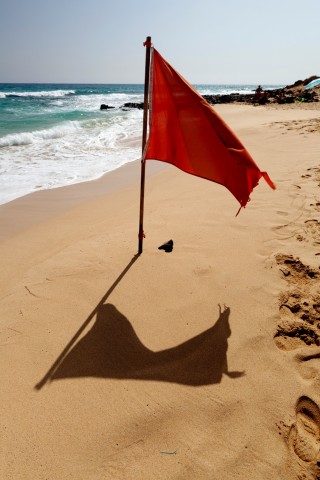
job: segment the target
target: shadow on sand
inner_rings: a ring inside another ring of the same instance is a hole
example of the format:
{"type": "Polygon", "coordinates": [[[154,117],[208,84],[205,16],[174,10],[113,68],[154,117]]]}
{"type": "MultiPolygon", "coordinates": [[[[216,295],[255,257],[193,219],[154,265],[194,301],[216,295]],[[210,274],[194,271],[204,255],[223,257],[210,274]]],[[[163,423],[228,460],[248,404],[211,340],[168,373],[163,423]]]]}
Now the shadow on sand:
{"type": "Polygon", "coordinates": [[[91,377],[126,379],[134,379],[173,382],[187,385],[196,386],[219,383],[224,373],[233,379],[242,376],[245,372],[228,372],[227,361],[228,338],[231,334],[229,322],[230,308],[225,307],[223,311],[219,308],[219,317],[212,327],[200,334],[175,347],[156,352],[152,351],[142,344],[128,319],[118,311],[114,305],[103,303],[110,292],[137,258],[134,258],[118,278],[58,358],[46,375],[35,387],[39,391],[46,382],[66,378],[91,377]],[[96,320],[89,332],[76,343],[76,341],[96,314],[96,320]]]}

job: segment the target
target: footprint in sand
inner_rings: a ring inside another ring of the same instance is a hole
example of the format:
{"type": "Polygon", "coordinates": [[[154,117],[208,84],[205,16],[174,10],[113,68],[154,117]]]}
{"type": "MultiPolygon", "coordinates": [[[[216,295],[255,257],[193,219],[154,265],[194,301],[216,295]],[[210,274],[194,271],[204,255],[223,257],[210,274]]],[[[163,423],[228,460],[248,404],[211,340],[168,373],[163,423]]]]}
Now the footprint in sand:
{"type": "Polygon", "coordinates": [[[317,404],[313,400],[303,395],[298,401],[296,407],[296,422],[292,426],[290,430],[288,439],[289,447],[303,462],[311,462],[320,466],[320,456],[319,452],[320,448],[320,410],[317,404]]]}
{"type": "Polygon", "coordinates": [[[212,268],[211,266],[205,267],[199,267],[201,266],[194,268],[194,274],[197,276],[201,277],[205,276],[209,276],[211,274],[212,268]]]}
{"type": "Polygon", "coordinates": [[[279,296],[279,305],[280,321],[274,336],[274,340],[277,347],[283,350],[293,350],[307,346],[320,346],[320,296],[317,289],[319,274],[320,272],[303,264],[299,258],[295,258],[291,255],[277,254],[276,259],[280,271],[285,277],[289,285],[289,290],[281,293],[279,296]]]}
{"type": "Polygon", "coordinates": [[[279,269],[286,277],[290,277],[290,282],[297,284],[303,280],[308,281],[316,279],[319,275],[319,271],[308,266],[309,265],[304,265],[298,257],[296,258],[292,255],[282,254],[278,254],[274,257],[279,267],[279,269]]]}
{"type": "Polygon", "coordinates": [[[315,203],[310,203],[310,206],[312,206],[318,211],[320,211],[320,202],[318,201],[315,203]]]}
{"type": "Polygon", "coordinates": [[[316,219],[309,219],[304,222],[305,224],[305,231],[314,241],[315,239],[315,243],[318,244],[320,240],[320,221],[319,221],[316,219]]]}

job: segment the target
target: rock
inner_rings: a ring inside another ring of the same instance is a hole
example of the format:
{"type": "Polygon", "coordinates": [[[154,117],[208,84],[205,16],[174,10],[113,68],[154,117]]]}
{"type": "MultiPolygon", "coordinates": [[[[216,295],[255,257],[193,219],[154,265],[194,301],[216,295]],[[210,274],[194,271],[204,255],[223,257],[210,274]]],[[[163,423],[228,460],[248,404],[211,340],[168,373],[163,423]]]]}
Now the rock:
{"type": "Polygon", "coordinates": [[[236,94],[214,95],[203,95],[203,98],[210,104],[218,104],[229,103],[238,102],[242,103],[247,102],[251,103],[253,100],[254,95],[252,94],[240,94],[236,94]]]}
{"type": "Polygon", "coordinates": [[[122,106],[125,108],[131,108],[144,109],[144,104],[143,102],[139,103],[132,103],[128,102],[130,103],[126,103],[122,106]]]}
{"type": "Polygon", "coordinates": [[[203,97],[208,103],[213,104],[232,103],[236,102],[249,103],[253,103],[263,105],[267,103],[271,103],[288,104],[298,102],[318,102],[320,98],[320,86],[311,91],[303,89],[309,82],[320,77],[314,75],[304,80],[298,80],[293,84],[279,89],[267,90],[263,90],[261,98],[257,99],[256,94],[242,94],[216,95],[204,95],[203,97]]]}
{"type": "Polygon", "coordinates": [[[285,89],[289,89],[298,87],[301,88],[302,88],[312,81],[320,77],[316,76],[318,75],[313,75],[304,80],[298,80],[293,84],[285,87],[285,89]]]}
{"type": "Polygon", "coordinates": [[[115,107],[104,104],[101,104],[100,109],[100,110],[104,110],[111,109],[115,108],[115,107]]]}

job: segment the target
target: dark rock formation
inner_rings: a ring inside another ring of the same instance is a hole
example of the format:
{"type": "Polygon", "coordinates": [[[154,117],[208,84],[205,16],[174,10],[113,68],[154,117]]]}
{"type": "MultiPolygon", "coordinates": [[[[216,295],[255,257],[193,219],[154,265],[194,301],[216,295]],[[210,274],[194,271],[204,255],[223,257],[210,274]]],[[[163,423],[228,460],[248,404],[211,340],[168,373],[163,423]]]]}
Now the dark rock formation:
{"type": "Polygon", "coordinates": [[[142,103],[132,103],[128,102],[130,103],[125,103],[123,106],[123,108],[131,108],[144,109],[144,105],[143,101],[142,103]]]}
{"type": "Polygon", "coordinates": [[[235,94],[213,95],[203,95],[203,97],[208,103],[213,104],[232,103],[237,102],[244,103],[249,103],[253,102],[254,94],[243,94],[235,93],[235,94]]]}
{"type": "MultiPolygon", "coordinates": [[[[263,90],[258,95],[255,93],[248,94],[244,93],[237,93],[218,95],[203,95],[203,97],[209,104],[242,103],[261,105],[272,103],[284,104],[288,103],[307,102],[316,102],[320,101],[320,85],[309,90],[305,90],[305,86],[312,81],[320,77],[314,75],[304,80],[298,80],[293,84],[279,89],[267,90],[263,90]]],[[[121,108],[124,109],[144,109],[144,103],[132,103],[125,103],[121,108]]],[[[105,110],[113,108],[116,108],[102,103],[99,110],[105,110]]]]}
{"type": "Polygon", "coordinates": [[[305,86],[312,81],[319,78],[317,75],[313,75],[313,76],[306,78],[308,79],[302,80],[298,80],[293,84],[286,87],[284,88],[291,89],[289,88],[301,87],[301,88],[305,86]]]}
{"type": "Polygon", "coordinates": [[[257,95],[255,94],[240,94],[218,95],[204,95],[203,97],[208,103],[213,104],[232,103],[236,102],[241,103],[250,103],[262,105],[269,103],[277,103],[282,104],[304,102],[318,102],[320,99],[320,85],[309,90],[305,90],[305,86],[313,80],[320,77],[314,75],[304,80],[298,80],[293,84],[280,89],[267,90],[263,90],[261,94],[257,95]]]}
{"type": "Polygon", "coordinates": [[[104,104],[101,104],[100,109],[100,110],[104,110],[111,109],[115,108],[115,107],[104,104]]]}

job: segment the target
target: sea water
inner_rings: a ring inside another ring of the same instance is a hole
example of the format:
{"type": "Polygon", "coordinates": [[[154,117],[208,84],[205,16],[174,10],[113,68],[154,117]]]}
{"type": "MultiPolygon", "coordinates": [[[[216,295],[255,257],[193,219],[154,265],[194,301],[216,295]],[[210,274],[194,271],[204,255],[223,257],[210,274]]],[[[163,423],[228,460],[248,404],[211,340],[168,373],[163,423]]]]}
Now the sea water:
{"type": "MultiPolygon", "coordinates": [[[[84,85],[74,84],[0,84],[0,205],[37,190],[47,189],[95,179],[124,164],[141,158],[142,124],[143,110],[135,109],[124,108],[125,103],[143,103],[143,85],[127,84],[84,85]],[[102,103],[115,108],[104,110],[99,110],[102,103]]],[[[251,85],[196,85],[195,88],[202,94],[252,93],[257,86],[251,85]]]]}

